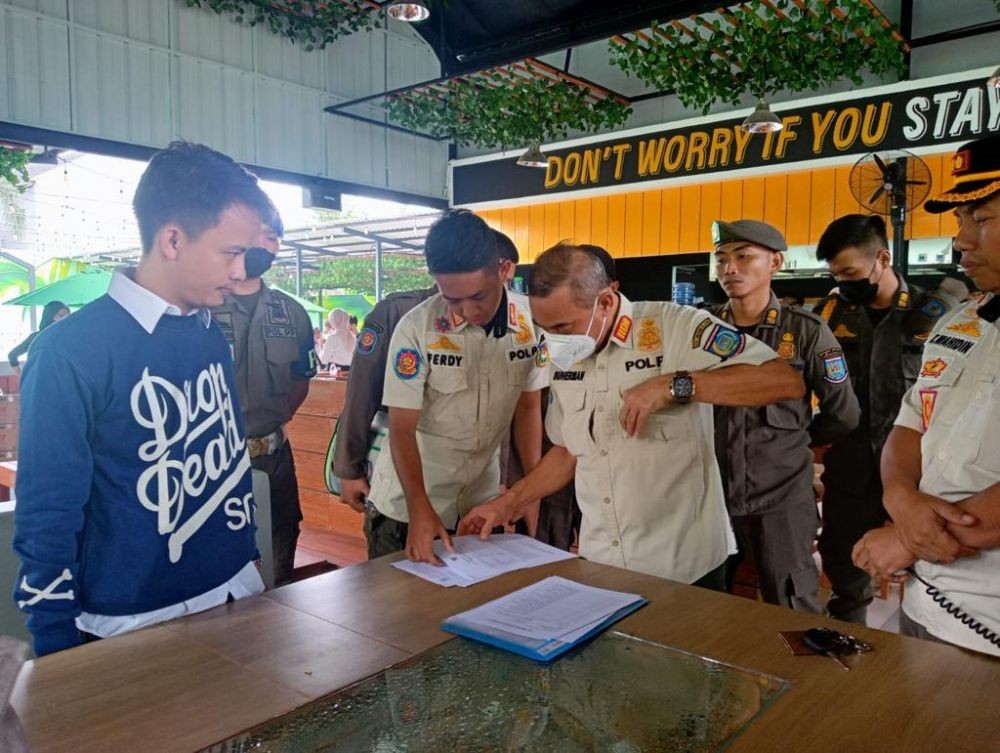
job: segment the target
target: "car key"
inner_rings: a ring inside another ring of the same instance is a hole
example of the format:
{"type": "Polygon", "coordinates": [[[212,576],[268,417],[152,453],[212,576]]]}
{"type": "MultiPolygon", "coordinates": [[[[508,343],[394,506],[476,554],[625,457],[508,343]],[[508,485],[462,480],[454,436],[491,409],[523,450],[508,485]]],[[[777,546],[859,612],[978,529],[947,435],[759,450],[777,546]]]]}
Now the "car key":
{"type": "Polygon", "coordinates": [[[831,658],[845,671],[850,671],[850,666],[846,664],[840,656],[838,650],[841,644],[841,634],[827,628],[815,628],[806,631],[803,637],[804,644],[819,654],[823,654],[831,658]]]}

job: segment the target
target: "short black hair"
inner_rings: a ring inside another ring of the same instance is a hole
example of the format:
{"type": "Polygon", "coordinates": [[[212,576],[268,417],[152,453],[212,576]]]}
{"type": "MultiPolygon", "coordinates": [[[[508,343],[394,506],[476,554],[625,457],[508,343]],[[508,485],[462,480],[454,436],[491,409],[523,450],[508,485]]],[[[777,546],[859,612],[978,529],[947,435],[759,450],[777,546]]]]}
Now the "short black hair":
{"type": "Polygon", "coordinates": [[[601,261],[609,280],[613,282],[617,280],[615,262],[612,256],[607,250],[600,246],[592,244],[579,244],[579,248],[594,255],[601,261]]]}
{"type": "Polygon", "coordinates": [[[425,242],[425,255],[430,275],[473,272],[498,267],[501,260],[495,233],[483,219],[468,210],[458,209],[446,212],[430,226],[425,242]]]}
{"type": "Polygon", "coordinates": [[[816,250],[817,261],[826,262],[832,261],[840,252],[849,247],[857,247],[873,258],[881,249],[889,247],[885,222],[883,218],[876,215],[849,214],[834,220],[824,231],[819,240],[816,250]]]}
{"type": "Polygon", "coordinates": [[[353,315],[350,315],[347,323],[357,325],[359,320],[357,316],[353,315]]]}
{"type": "Polygon", "coordinates": [[[166,223],[175,222],[192,238],[197,238],[202,232],[218,224],[220,215],[231,206],[242,205],[256,212],[263,222],[271,223],[276,212],[273,204],[259,186],[256,177],[229,157],[206,146],[182,141],[175,141],[152,157],[140,180],[133,199],[133,208],[139,228],[143,252],[150,252],[157,233],[166,223]]]}
{"type": "Polygon", "coordinates": [[[519,252],[511,238],[505,234],[495,229],[493,231],[497,243],[499,255],[501,259],[510,261],[516,265],[520,260],[519,252]]]}

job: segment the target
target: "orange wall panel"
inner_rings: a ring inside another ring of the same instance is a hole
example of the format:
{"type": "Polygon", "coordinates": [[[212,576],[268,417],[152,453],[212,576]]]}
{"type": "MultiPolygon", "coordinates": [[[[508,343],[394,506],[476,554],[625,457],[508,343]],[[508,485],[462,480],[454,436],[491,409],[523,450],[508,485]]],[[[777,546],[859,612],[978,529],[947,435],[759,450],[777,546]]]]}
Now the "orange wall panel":
{"type": "Polygon", "coordinates": [[[721,199],[719,215],[719,219],[726,221],[734,221],[743,217],[742,216],[743,182],[739,180],[728,180],[721,183],[721,199]]]}
{"type": "Polygon", "coordinates": [[[700,247],[700,233],[699,229],[700,215],[701,185],[683,185],[681,189],[681,205],[679,235],[679,252],[684,253],[706,250],[700,247]]]}
{"type": "Polygon", "coordinates": [[[559,240],[575,241],[575,201],[566,201],[564,202],[559,202],[559,240]]]}
{"type": "Polygon", "coordinates": [[[713,222],[721,217],[721,183],[711,183],[702,185],[698,232],[699,232],[699,249],[708,250],[713,248],[711,227],[713,222]]]}
{"type": "Polygon", "coordinates": [[[607,228],[607,242],[605,247],[613,256],[624,256],[625,220],[626,201],[624,194],[615,194],[608,197],[607,228]]]}
{"type": "Polygon", "coordinates": [[[743,193],[741,218],[748,219],[763,220],[764,212],[764,202],[765,190],[763,178],[748,178],[743,180],[743,193]]]}
{"type": "Polygon", "coordinates": [[[835,219],[844,215],[854,213],[868,213],[858,202],[854,197],[851,191],[849,178],[851,166],[835,167],[835,219]]]}
{"type": "Polygon", "coordinates": [[[679,236],[681,204],[681,195],[679,187],[661,189],[660,193],[661,202],[660,219],[660,243],[661,253],[667,254],[679,252],[679,236]]]}
{"type": "Polygon", "coordinates": [[[544,205],[544,216],[545,220],[543,238],[543,247],[548,248],[555,244],[560,240],[559,229],[559,203],[548,203],[544,205]]]}
{"type": "Polygon", "coordinates": [[[524,262],[533,261],[546,247],[544,244],[545,212],[544,205],[534,204],[529,208],[529,236],[528,243],[526,248],[518,248],[524,262]]]}
{"type": "Polygon", "coordinates": [[[661,197],[659,191],[646,191],[641,194],[643,202],[642,210],[643,222],[642,226],[641,253],[645,255],[656,255],[662,253],[660,249],[660,240],[661,224],[660,220],[661,210],[661,197]]]}
{"type": "Polygon", "coordinates": [[[787,174],[769,175],[764,178],[764,197],[763,220],[775,227],[784,234],[785,230],[787,209],[787,174]]]}
{"type": "Polygon", "coordinates": [[[811,179],[808,170],[788,174],[787,191],[787,208],[785,222],[785,237],[789,245],[803,245],[809,243],[811,187],[811,179]]]}
{"type": "Polygon", "coordinates": [[[813,244],[817,243],[823,232],[835,217],[835,189],[836,177],[833,169],[811,171],[811,188],[809,222],[809,242],[813,244]]]}
{"type": "Polygon", "coordinates": [[[515,233],[511,237],[519,253],[523,253],[522,249],[527,249],[529,241],[530,223],[530,206],[520,206],[516,208],[515,221],[515,233]]]}
{"type": "Polygon", "coordinates": [[[643,198],[640,192],[626,194],[625,199],[624,255],[632,257],[642,255],[643,223],[643,198]]]}
{"type": "MultiPolygon", "coordinates": [[[[607,196],[590,199],[591,213],[591,233],[590,235],[591,243],[602,247],[607,248],[608,228],[607,229],[608,211],[608,198],[607,196]]],[[[589,201],[585,199],[582,201],[589,201]]]]}
{"type": "Polygon", "coordinates": [[[575,227],[574,238],[576,243],[591,243],[591,200],[581,200],[576,202],[575,213],[575,227]]]}

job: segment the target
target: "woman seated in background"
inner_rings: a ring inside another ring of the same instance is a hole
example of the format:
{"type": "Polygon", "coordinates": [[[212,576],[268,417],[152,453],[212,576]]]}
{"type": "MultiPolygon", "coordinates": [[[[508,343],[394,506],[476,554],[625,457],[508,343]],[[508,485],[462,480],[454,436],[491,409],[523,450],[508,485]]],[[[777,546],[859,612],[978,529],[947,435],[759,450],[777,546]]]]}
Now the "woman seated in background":
{"type": "Polygon", "coordinates": [[[21,356],[27,354],[30,346],[36,336],[43,330],[55,322],[64,318],[70,314],[70,309],[60,301],[51,301],[44,306],[42,315],[38,330],[29,334],[25,339],[8,353],[8,361],[12,368],[18,369],[21,356]]]}
{"type": "Polygon", "coordinates": [[[331,329],[325,340],[320,358],[321,362],[328,368],[331,374],[344,374],[349,370],[354,352],[356,337],[349,328],[349,314],[345,310],[338,308],[332,310],[327,318],[331,329]]]}

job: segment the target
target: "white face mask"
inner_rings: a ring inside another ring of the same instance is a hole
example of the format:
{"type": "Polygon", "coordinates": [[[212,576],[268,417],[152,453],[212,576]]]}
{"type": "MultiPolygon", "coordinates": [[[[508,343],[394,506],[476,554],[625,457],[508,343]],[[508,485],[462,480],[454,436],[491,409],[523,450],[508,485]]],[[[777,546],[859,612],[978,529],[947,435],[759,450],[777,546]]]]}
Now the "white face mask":
{"type": "MultiPolygon", "coordinates": [[[[557,369],[564,371],[571,370],[574,365],[591,356],[596,350],[598,341],[589,335],[590,329],[596,315],[596,309],[599,297],[595,301],[590,320],[587,327],[586,334],[557,334],[545,332],[545,342],[550,360],[557,369]]],[[[607,318],[604,314],[598,339],[603,336],[607,318]]]]}

